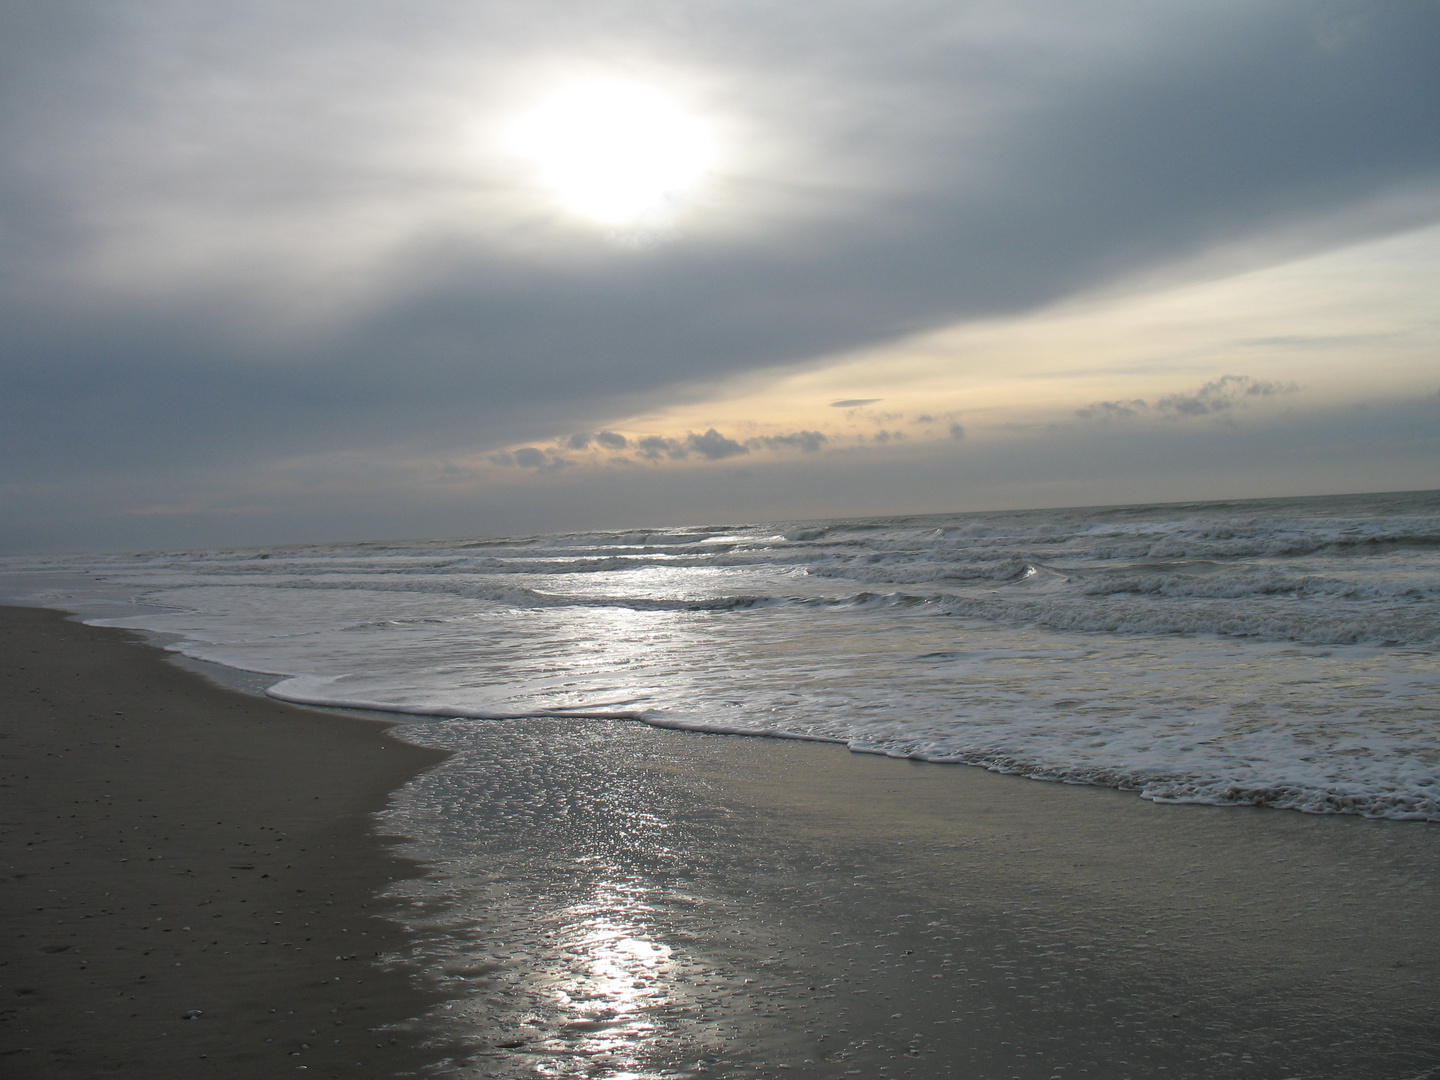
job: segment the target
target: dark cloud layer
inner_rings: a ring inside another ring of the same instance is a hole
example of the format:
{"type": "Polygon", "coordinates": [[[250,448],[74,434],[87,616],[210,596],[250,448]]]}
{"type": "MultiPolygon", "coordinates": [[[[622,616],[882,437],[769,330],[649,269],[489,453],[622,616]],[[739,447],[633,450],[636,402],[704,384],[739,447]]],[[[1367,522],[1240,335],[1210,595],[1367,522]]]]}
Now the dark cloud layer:
{"type": "MultiPolygon", "coordinates": [[[[1363,209],[1434,183],[1440,166],[1440,11],[1431,3],[1134,4],[773,3],[347,3],[18,2],[0,10],[0,319],[0,448],[10,483],[65,483],[163,468],[387,446],[488,449],[585,429],[698,383],[868,345],[968,317],[1014,312],[1239,241],[1283,233],[1290,250],[1331,243],[1341,217],[1360,232],[1398,223],[1363,209]],[[702,225],[621,243],[558,223],[520,193],[508,165],[454,150],[467,114],[498,115],[568,65],[678,78],[704,108],[738,119],[739,154],[702,225]]],[[[743,456],[747,444],[712,432],[626,448],[641,456],[743,456]]],[[[1234,389],[1153,408],[1217,410],[1234,389]]],[[[594,442],[613,451],[623,437],[600,430],[594,442]]]]}

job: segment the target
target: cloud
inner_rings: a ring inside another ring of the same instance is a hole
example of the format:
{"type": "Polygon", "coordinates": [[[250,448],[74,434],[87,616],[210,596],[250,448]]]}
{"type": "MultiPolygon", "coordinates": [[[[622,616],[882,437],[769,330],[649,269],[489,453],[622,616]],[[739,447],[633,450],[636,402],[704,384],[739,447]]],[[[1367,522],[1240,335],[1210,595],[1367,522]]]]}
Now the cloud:
{"type": "Polygon", "coordinates": [[[762,436],[748,439],[745,445],[750,448],[772,450],[786,450],[797,449],[810,454],[820,450],[829,440],[823,432],[804,430],[775,436],[762,436]]]}
{"type": "Polygon", "coordinates": [[[1152,405],[1144,399],[1096,402],[1076,411],[1075,415],[1083,420],[1109,421],[1130,419],[1143,414],[1159,415],[1171,419],[1182,419],[1230,412],[1248,399],[1269,397],[1296,392],[1300,388],[1292,383],[1283,383],[1255,379],[1249,376],[1226,375],[1204,384],[1195,391],[1169,394],[1161,397],[1152,405]]]}
{"type": "Polygon", "coordinates": [[[685,448],[711,460],[718,460],[748,453],[747,447],[732,439],[722,435],[712,427],[702,435],[689,434],[685,442],[685,448]]]}
{"type": "MultiPolygon", "coordinates": [[[[830,439],[824,432],[808,430],[752,437],[743,443],[711,427],[703,433],[688,432],[683,438],[655,435],[631,438],[609,430],[593,433],[579,433],[557,440],[557,445],[573,451],[585,451],[594,447],[613,452],[581,460],[596,465],[629,464],[631,459],[615,452],[632,447],[640,457],[651,462],[686,461],[695,457],[713,462],[747,454],[754,450],[781,452],[795,451],[814,453],[826,446],[830,439]]],[[[505,467],[518,466],[548,471],[578,463],[555,451],[526,446],[488,454],[488,461],[505,467]]],[[[882,431],[875,439],[880,442],[888,442],[892,433],[882,431]]],[[[894,437],[904,439],[904,435],[897,432],[894,437]]]]}
{"type": "MultiPolygon", "coordinates": [[[[944,324],[1017,313],[1243,242],[1257,261],[1334,244],[1341,227],[1365,236],[1435,215],[1418,195],[1399,218],[1380,213],[1397,192],[1433,190],[1440,163],[1440,20],[1431,4],[1314,4],[1052,3],[758,5],[699,0],[679,18],[660,0],[432,1],[420,20],[394,0],[197,5],[187,0],[19,0],[1,7],[0,246],[0,454],[11,486],[149,483],[182,458],[191,468],[255,473],[296,456],[490,453],[645,413],[735,377],[871,347],[944,324]],[[731,152],[695,213],[662,234],[617,238],[567,218],[499,144],[504,121],[573,72],[621,73],[666,86],[718,125],[731,152]],[[1334,31],[1362,13],[1363,32],[1334,31]]],[[[737,439],[706,434],[633,447],[640,459],[736,456],[737,439]]],[[[1149,406],[1176,418],[1224,411],[1248,389],[1149,406]]]]}
{"type": "Polygon", "coordinates": [[[1141,398],[1121,401],[1102,401],[1093,403],[1076,411],[1076,416],[1085,420],[1107,420],[1128,419],[1150,409],[1149,403],[1141,398]]]}
{"type": "Polygon", "coordinates": [[[831,407],[838,408],[851,408],[867,406],[878,402],[884,399],[879,398],[869,398],[867,399],[847,399],[834,401],[830,403],[831,407]]]}
{"type": "Polygon", "coordinates": [[[682,459],[688,456],[688,448],[684,442],[660,436],[647,436],[634,440],[634,445],[639,456],[648,460],[657,461],[665,457],[676,460],[682,459]]]}
{"type": "Polygon", "coordinates": [[[702,434],[690,433],[683,439],[660,436],[647,436],[634,440],[633,444],[640,456],[648,460],[657,461],[666,458],[673,460],[684,460],[693,453],[709,460],[718,460],[749,453],[747,447],[712,428],[702,434]]]}
{"type": "Polygon", "coordinates": [[[553,451],[529,446],[525,446],[509,451],[494,452],[486,456],[492,464],[504,467],[515,467],[533,469],[542,472],[552,472],[572,466],[574,462],[553,451]]]}
{"type": "Polygon", "coordinates": [[[1156,407],[1162,412],[1180,416],[1194,416],[1231,411],[1243,398],[1266,397],[1293,392],[1298,388],[1293,385],[1257,380],[1247,376],[1228,375],[1207,383],[1191,394],[1173,394],[1160,398],[1156,407]]]}
{"type": "Polygon", "coordinates": [[[589,449],[593,444],[608,450],[624,449],[628,441],[624,435],[608,430],[603,430],[598,432],[579,432],[571,435],[563,440],[565,446],[572,450],[581,451],[589,449]]]}

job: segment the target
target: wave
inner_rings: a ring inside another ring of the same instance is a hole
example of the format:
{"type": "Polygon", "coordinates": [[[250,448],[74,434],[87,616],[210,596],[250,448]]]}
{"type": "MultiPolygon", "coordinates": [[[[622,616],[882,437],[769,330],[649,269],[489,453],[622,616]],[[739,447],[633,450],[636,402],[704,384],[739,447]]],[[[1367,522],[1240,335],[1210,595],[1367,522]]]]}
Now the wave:
{"type": "Polygon", "coordinates": [[[1402,790],[1370,790],[1357,783],[1333,785],[1278,782],[1260,783],[1165,774],[1149,775],[1141,771],[1089,766],[1059,766],[1028,761],[1005,753],[979,750],[956,753],[930,753],[873,747],[857,741],[850,744],[853,751],[944,764],[963,764],[1035,780],[1103,787],[1135,792],[1145,799],[1159,803],[1222,806],[1247,806],[1294,810],[1312,814],[1341,814],[1393,820],[1440,822],[1440,792],[1433,784],[1402,790]]]}
{"type": "MultiPolygon", "coordinates": [[[[981,592],[893,589],[862,590],[825,595],[764,592],[688,596],[588,595],[471,578],[366,580],[361,586],[352,581],[305,578],[272,582],[271,591],[349,595],[357,592],[460,601],[484,605],[485,610],[535,611],[570,608],[643,612],[742,613],[781,609],[842,612],[915,612],[984,622],[1006,627],[1031,626],[1073,633],[1136,636],[1215,636],[1310,644],[1440,645],[1440,591],[1431,581],[1359,583],[1314,577],[1298,578],[1262,574],[1245,579],[1134,574],[1124,575],[1069,576],[1043,566],[1024,564],[1022,570],[1010,565],[986,580],[996,587],[981,592]]],[[[389,617],[341,623],[344,629],[405,624],[389,617]]],[[[183,594],[173,591],[150,594],[154,603],[183,601],[183,594]]],[[[249,582],[225,582],[209,589],[246,589],[249,582]]]]}
{"type": "MultiPolygon", "coordinates": [[[[294,704],[373,711],[413,717],[502,721],[535,718],[632,721],[663,729],[846,745],[852,752],[942,764],[960,764],[1039,781],[1106,787],[1133,792],[1158,803],[1264,807],[1316,814],[1339,814],[1395,820],[1440,822],[1440,786],[1431,775],[1410,784],[1276,780],[1208,775],[1089,763],[1055,764],[1054,749],[1030,757],[1008,750],[972,746],[961,749],[928,747],[756,724],[715,722],[694,716],[668,714],[663,710],[635,708],[635,700],[590,703],[571,707],[513,706],[509,708],[478,708],[457,704],[413,704],[334,692],[340,678],[289,678],[266,691],[271,697],[294,704]]],[[[1256,762],[1247,772],[1264,773],[1267,762],[1256,762]]]]}

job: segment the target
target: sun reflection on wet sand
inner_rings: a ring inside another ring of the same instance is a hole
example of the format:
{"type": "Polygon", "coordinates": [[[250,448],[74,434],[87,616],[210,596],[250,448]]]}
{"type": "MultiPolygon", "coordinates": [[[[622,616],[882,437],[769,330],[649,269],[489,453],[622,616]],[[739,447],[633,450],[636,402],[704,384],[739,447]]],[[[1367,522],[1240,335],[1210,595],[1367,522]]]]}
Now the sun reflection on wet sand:
{"type": "Polygon", "coordinates": [[[562,1039],[570,1043],[570,1052],[592,1057],[603,1054],[612,1058],[611,1065],[637,1065],[632,1054],[655,1033],[656,1025],[650,1014],[673,1003],[671,949],[650,939],[635,916],[645,909],[642,889],[615,883],[598,884],[593,901],[575,906],[564,913],[568,924],[558,948],[576,957],[569,971],[558,978],[550,991],[560,1016],[562,1039]]]}
{"type": "MultiPolygon", "coordinates": [[[[395,961],[416,970],[444,999],[423,1021],[448,1040],[449,1051],[434,1075],[449,1080],[691,1080],[710,1075],[801,1076],[819,1055],[806,1014],[811,996],[833,997],[811,973],[794,971],[782,925],[789,915],[759,918],[746,888],[756,867],[749,843],[740,843],[729,811],[710,795],[702,758],[681,770],[648,754],[657,735],[639,725],[548,718],[522,722],[453,721],[428,731],[452,741],[458,756],[422,780],[426,804],[448,807],[447,827],[405,849],[429,865],[431,876],[397,882],[391,895],[408,902],[406,924],[416,933],[414,952],[395,961]],[[475,826],[458,834],[448,825],[459,819],[475,826]]],[[[704,748],[693,736],[674,746],[704,748]]]]}
{"type": "Polygon", "coordinates": [[[699,1000],[716,979],[710,965],[686,957],[657,935],[652,924],[673,921],[676,909],[696,906],[662,888],[648,875],[630,874],[592,860],[580,873],[590,879],[578,896],[532,895],[526,904],[528,932],[512,925],[506,932],[507,945],[491,940],[484,952],[469,949],[467,959],[443,962],[448,990],[459,995],[445,1008],[448,1027],[476,1052],[450,1076],[542,1077],[551,1080],[657,1080],[691,1074],[677,1065],[703,1056],[710,1048],[680,1049],[695,1033],[684,1030],[704,1013],[699,1000]]]}

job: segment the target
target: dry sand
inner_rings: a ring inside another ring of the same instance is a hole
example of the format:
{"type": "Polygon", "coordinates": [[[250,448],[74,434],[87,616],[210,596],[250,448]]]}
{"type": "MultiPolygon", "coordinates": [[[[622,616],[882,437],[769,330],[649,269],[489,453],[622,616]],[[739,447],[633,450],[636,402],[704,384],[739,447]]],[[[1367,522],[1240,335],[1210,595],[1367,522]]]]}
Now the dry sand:
{"type": "Polygon", "coordinates": [[[7,946],[0,967],[0,1073],[13,1078],[106,1076],[264,1078],[297,1074],[354,1078],[412,1075],[436,1054],[406,1022],[433,1003],[401,975],[365,963],[403,944],[374,894],[416,868],[390,855],[372,831],[371,817],[394,788],[444,756],[396,741],[378,724],[313,712],[217,689],[125,633],[81,626],[54,612],[0,606],[0,756],[3,924],[7,946]]]}

